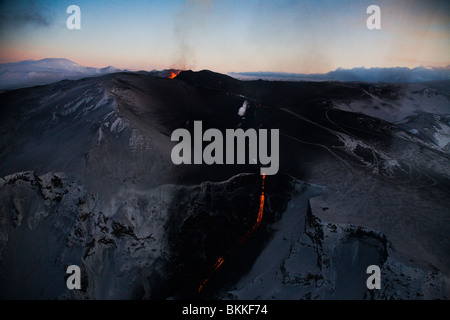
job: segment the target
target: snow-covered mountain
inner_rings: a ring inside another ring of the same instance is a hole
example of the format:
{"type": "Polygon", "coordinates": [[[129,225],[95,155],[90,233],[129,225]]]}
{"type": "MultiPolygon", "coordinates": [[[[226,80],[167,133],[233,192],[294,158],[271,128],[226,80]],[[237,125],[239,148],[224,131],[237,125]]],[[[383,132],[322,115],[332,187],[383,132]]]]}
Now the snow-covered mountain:
{"type": "Polygon", "coordinates": [[[310,74],[292,73],[270,72],[251,72],[229,73],[233,77],[244,80],[254,80],[259,79],[272,80],[309,81],[307,80],[320,81],[349,81],[372,82],[405,83],[446,80],[450,80],[450,66],[442,67],[425,67],[421,66],[412,69],[404,67],[384,68],[368,68],[362,67],[349,69],[339,68],[324,74],[310,74]]]}
{"type": "Polygon", "coordinates": [[[330,82],[241,81],[206,70],[201,72],[183,71],[172,80],[153,73],[117,73],[0,93],[0,278],[0,298],[95,299],[172,299],[195,298],[244,299],[448,299],[450,295],[450,167],[448,146],[444,141],[450,108],[449,81],[415,84],[381,84],[330,82]],[[278,128],[280,132],[280,169],[277,175],[261,178],[257,165],[174,165],[171,160],[171,133],[177,128],[186,128],[193,134],[193,120],[201,120],[204,129],[259,128],[278,128]],[[64,281],[67,266],[73,264],[81,267],[81,290],[68,290],[64,281]],[[381,270],[381,290],[370,290],[366,287],[367,265],[377,264],[381,270]]]}
{"type": "Polygon", "coordinates": [[[73,80],[91,76],[117,72],[121,70],[109,66],[102,68],[85,67],[67,59],[57,58],[48,58],[36,61],[34,60],[29,60],[12,63],[8,63],[0,64],[0,90],[20,88],[37,85],[43,85],[60,81],[66,79],[73,80]]]}

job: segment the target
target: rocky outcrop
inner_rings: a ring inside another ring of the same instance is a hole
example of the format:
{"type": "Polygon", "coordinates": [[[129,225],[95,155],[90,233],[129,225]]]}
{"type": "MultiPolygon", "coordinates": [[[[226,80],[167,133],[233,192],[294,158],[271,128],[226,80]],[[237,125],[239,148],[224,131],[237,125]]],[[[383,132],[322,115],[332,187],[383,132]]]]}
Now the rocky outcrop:
{"type": "Polygon", "coordinates": [[[277,231],[268,245],[262,252],[249,273],[227,291],[222,292],[219,297],[229,299],[375,299],[448,299],[450,279],[437,270],[418,267],[414,262],[410,262],[411,266],[394,258],[391,254],[394,250],[386,236],[379,232],[358,226],[324,223],[312,212],[308,199],[297,193],[288,205],[288,209],[277,225],[277,231]],[[371,274],[365,273],[369,265],[378,265],[381,270],[381,289],[368,289],[365,282],[371,274]],[[307,210],[301,211],[301,205],[307,200],[307,210]],[[283,252],[282,247],[290,249],[283,252]]]}

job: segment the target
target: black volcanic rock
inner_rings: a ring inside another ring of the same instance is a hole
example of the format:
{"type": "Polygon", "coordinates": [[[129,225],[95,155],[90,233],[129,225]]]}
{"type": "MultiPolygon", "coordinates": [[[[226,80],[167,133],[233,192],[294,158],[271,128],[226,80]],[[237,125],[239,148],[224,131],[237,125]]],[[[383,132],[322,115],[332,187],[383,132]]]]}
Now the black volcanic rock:
{"type": "Polygon", "coordinates": [[[182,71],[174,78],[183,81],[192,85],[208,88],[222,89],[226,89],[231,87],[235,87],[240,81],[233,78],[229,76],[207,70],[197,71],[199,72],[193,72],[191,69],[186,71],[182,71]]]}

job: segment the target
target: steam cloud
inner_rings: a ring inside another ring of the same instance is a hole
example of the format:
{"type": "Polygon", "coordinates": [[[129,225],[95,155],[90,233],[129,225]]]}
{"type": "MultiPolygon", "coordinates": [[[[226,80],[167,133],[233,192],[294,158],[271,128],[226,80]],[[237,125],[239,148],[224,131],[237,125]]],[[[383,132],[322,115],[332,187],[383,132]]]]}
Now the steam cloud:
{"type": "Polygon", "coordinates": [[[211,12],[212,0],[186,0],[182,8],[175,18],[174,29],[175,40],[178,47],[175,53],[173,68],[186,69],[194,69],[196,64],[196,49],[204,33],[207,32],[205,27],[207,18],[211,12]]]}

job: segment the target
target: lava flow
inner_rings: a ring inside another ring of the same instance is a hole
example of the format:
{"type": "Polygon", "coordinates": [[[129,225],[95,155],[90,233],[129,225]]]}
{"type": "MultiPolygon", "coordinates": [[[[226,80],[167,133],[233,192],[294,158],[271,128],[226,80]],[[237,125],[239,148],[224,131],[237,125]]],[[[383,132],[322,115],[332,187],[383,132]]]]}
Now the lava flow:
{"type": "Polygon", "coordinates": [[[251,229],[249,229],[245,235],[239,239],[239,244],[243,244],[249,237],[259,226],[261,222],[263,216],[264,208],[264,203],[265,197],[264,192],[264,188],[265,174],[263,174],[262,179],[262,189],[260,197],[260,205],[259,210],[255,224],[253,225],[251,229]]]}
{"type": "MultiPolygon", "coordinates": [[[[224,255],[220,256],[214,265],[214,269],[213,272],[215,272],[222,264],[225,261],[223,256],[224,255]]],[[[209,281],[213,274],[212,272],[211,275],[204,280],[200,285],[198,291],[198,292],[202,292],[201,291],[206,283],[209,281]]]]}
{"type": "MultiPolygon", "coordinates": [[[[264,209],[265,198],[264,189],[265,174],[263,174],[262,179],[262,185],[260,199],[260,204],[256,222],[255,223],[246,233],[246,234],[239,239],[238,244],[243,244],[249,237],[259,226],[262,220],[264,209]]],[[[214,273],[214,272],[218,270],[225,260],[223,255],[221,255],[217,260],[214,265],[214,269],[208,277],[204,279],[204,281],[199,285],[198,292],[200,293],[205,285],[210,280],[214,273]]]]}
{"type": "Polygon", "coordinates": [[[170,73],[168,77],[170,79],[172,79],[176,77],[181,71],[182,70],[176,70],[174,71],[170,71],[170,73]]]}

